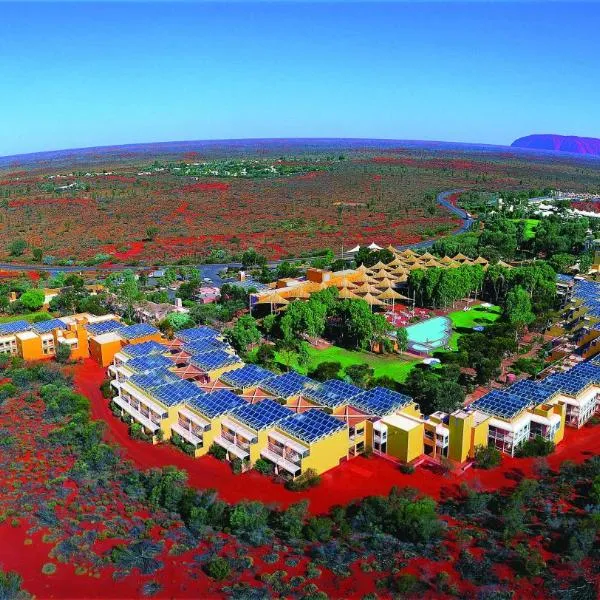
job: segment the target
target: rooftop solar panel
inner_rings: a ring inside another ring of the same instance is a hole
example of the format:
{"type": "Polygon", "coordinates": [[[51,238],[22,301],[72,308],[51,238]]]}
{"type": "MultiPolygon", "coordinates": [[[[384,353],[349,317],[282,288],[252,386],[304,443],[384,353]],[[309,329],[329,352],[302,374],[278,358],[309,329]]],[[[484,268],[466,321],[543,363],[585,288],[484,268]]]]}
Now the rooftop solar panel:
{"type": "Polygon", "coordinates": [[[209,352],[198,355],[193,355],[190,359],[190,363],[194,366],[205,371],[208,371],[221,368],[243,362],[236,354],[232,355],[222,350],[217,350],[215,351],[209,352]]]}
{"type": "Polygon", "coordinates": [[[511,419],[527,408],[537,403],[529,399],[513,395],[506,391],[494,390],[472,403],[470,406],[485,413],[507,419],[511,419]]]}
{"type": "Polygon", "coordinates": [[[228,390],[223,389],[186,400],[186,404],[191,408],[195,409],[205,416],[210,419],[232,412],[235,409],[247,403],[240,397],[228,390]]]}
{"type": "Polygon", "coordinates": [[[197,355],[216,350],[226,350],[230,348],[229,344],[223,341],[208,337],[194,340],[193,341],[184,343],[183,350],[193,355],[197,355]]]}
{"type": "Polygon", "coordinates": [[[284,374],[265,381],[261,383],[261,388],[272,394],[282,398],[287,399],[300,393],[306,387],[310,385],[316,385],[316,382],[294,371],[291,371],[284,374]]]}
{"type": "Polygon", "coordinates": [[[125,364],[126,368],[138,373],[143,373],[158,369],[166,369],[173,366],[173,362],[168,358],[159,354],[155,354],[151,355],[137,357],[130,360],[125,364]]]}
{"type": "Polygon", "coordinates": [[[147,323],[140,323],[124,327],[118,331],[119,334],[122,338],[127,339],[134,339],[156,334],[159,330],[157,328],[147,323]]]}
{"type": "Polygon", "coordinates": [[[335,417],[316,409],[312,409],[304,412],[295,414],[280,422],[278,426],[281,430],[307,443],[313,443],[324,437],[346,428],[346,424],[335,417]]]}
{"type": "Polygon", "coordinates": [[[176,337],[181,340],[185,342],[190,342],[195,340],[206,339],[214,339],[219,338],[220,334],[217,330],[204,326],[199,327],[183,329],[177,332],[176,337]]]}
{"type": "Polygon", "coordinates": [[[412,402],[412,398],[408,396],[383,387],[377,387],[362,393],[352,399],[351,405],[370,415],[384,416],[388,415],[409,404],[412,402]]]}
{"type": "Polygon", "coordinates": [[[254,404],[246,404],[235,410],[232,414],[237,420],[251,428],[258,431],[272,426],[293,414],[289,409],[270,399],[266,399],[254,404]]]}
{"type": "Polygon", "coordinates": [[[93,336],[95,336],[116,331],[124,327],[122,323],[114,319],[107,320],[94,323],[89,323],[86,327],[87,331],[93,336]]]}
{"type": "Polygon", "coordinates": [[[164,345],[154,341],[149,341],[137,344],[129,344],[122,348],[121,352],[130,358],[134,358],[142,356],[147,356],[155,354],[161,354],[167,351],[164,345]]]}
{"type": "Polygon", "coordinates": [[[259,366],[252,364],[250,364],[223,374],[220,378],[221,381],[237,389],[243,389],[257,386],[262,382],[274,378],[275,374],[259,366]]]}
{"type": "Polygon", "coordinates": [[[135,374],[130,377],[128,381],[140,388],[144,390],[149,390],[168,383],[175,383],[182,380],[178,376],[165,369],[157,369],[147,373],[139,374],[135,374]]]}
{"type": "Polygon", "coordinates": [[[352,399],[364,391],[351,384],[338,380],[332,379],[317,385],[307,387],[303,392],[303,396],[312,402],[326,407],[333,408],[350,403],[352,399]]]}
{"type": "Polygon", "coordinates": [[[199,387],[190,381],[184,380],[159,386],[152,391],[152,396],[166,406],[174,406],[183,402],[198,398],[205,395],[199,387]]]}
{"type": "Polygon", "coordinates": [[[31,328],[31,324],[24,320],[19,320],[0,324],[0,335],[10,335],[30,330],[31,328]]]}
{"type": "Polygon", "coordinates": [[[66,329],[67,327],[66,323],[60,319],[50,319],[48,320],[34,323],[30,326],[36,333],[41,334],[50,332],[55,329],[66,329]]]}

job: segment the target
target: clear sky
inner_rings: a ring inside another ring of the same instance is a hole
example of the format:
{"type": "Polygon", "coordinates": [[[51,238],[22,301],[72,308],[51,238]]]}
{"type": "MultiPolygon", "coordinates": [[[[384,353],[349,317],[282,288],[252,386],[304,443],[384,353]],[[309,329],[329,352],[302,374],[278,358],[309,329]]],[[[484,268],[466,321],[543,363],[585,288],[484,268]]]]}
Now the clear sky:
{"type": "Polygon", "coordinates": [[[365,137],[456,141],[510,144],[515,138],[532,133],[556,133],[600,137],[600,72],[597,40],[600,11],[599,3],[453,2],[349,3],[245,2],[86,2],[59,3],[0,3],[0,155],[55,149],[154,141],[265,137],[365,137]]]}

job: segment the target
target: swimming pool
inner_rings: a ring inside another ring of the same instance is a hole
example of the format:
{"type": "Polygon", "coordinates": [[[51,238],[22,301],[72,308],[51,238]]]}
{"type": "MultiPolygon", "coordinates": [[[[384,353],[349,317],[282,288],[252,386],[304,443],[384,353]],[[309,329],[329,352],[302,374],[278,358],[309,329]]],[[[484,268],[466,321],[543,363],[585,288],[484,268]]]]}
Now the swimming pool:
{"type": "Polygon", "coordinates": [[[409,349],[423,353],[429,353],[438,348],[447,344],[452,332],[452,325],[449,318],[441,317],[434,317],[420,323],[413,325],[407,327],[409,349]]]}

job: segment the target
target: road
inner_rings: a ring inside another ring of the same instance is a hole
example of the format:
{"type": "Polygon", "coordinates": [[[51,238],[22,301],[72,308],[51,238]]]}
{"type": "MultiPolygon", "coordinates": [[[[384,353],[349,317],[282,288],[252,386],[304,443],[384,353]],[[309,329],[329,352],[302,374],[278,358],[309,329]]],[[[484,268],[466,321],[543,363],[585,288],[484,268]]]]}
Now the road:
{"type": "MultiPolygon", "coordinates": [[[[93,266],[61,266],[7,263],[0,263],[0,270],[48,272],[53,274],[59,272],[85,272],[118,271],[128,268],[139,270],[152,268],[156,269],[174,265],[163,265],[147,264],[130,267],[123,265],[111,265],[107,267],[93,266]]],[[[437,195],[437,202],[442,206],[460,218],[462,222],[461,227],[455,231],[451,235],[463,234],[472,227],[474,221],[467,212],[451,204],[447,199],[453,194],[462,190],[447,190],[437,195]]],[[[241,268],[242,264],[237,262],[216,264],[205,264],[197,265],[202,272],[202,276],[210,279],[219,286],[222,282],[219,273],[227,268],[241,268]]],[[[435,239],[397,247],[398,250],[403,250],[408,248],[419,249],[431,247],[435,243],[435,239]]],[[[269,267],[276,267],[282,260],[268,262],[269,267]]]]}

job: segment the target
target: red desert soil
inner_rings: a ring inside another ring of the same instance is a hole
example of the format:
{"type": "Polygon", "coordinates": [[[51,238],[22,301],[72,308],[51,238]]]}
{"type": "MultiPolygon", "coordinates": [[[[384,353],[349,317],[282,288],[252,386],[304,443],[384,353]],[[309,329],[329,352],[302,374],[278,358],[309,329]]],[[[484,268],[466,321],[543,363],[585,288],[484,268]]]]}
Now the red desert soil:
{"type": "MultiPolygon", "coordinates": [[[[437,499],[455,496],[460,484],[464,482],[477,489],[488,490],[515,486],[523,477],[536,477],[536,459],[523,459],[504,457],[501,467],[488,471],[469,468],[464,474],[441,475],[434,466],[420,466],[414,475],[401,474],[396,464],[378,457],[369,458],[358,457],[323,475],[320,486],[304,492],[291,492],[255,471],[239,475],[234,475],[228,464],[207,456],[200,459],[193,459],[167,444],[152,446],[129,438],[127,426],[113,416],[99,390],[99,386],[106,376],[105,370],[89,358],[74,369],[75,388],[90,399],[93,418],[107,421],[107,438],[121,447],[125,456],[143,469],[173,465],[188,472],[190,485],[200,488],[215,488],[224,500],[234,503],[245,499],[260,501],[285,507],[306,497],[310,502],[310,511],[314,514],[326,512],[333,506],[346,503],[371,495],[387,495],[392,486],[413,487],[437,499]]],[[[564,440],[547,460],[551,468],[558,467],[564,460],[572,460],[579,463],[600,452],[600,437],[595,427],[589,426],[578,431],[567,429],[564,440]]]]}

